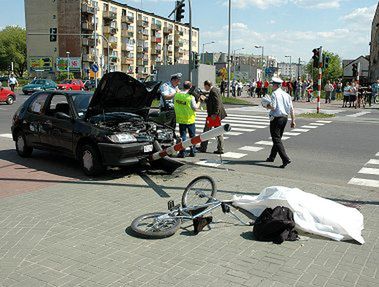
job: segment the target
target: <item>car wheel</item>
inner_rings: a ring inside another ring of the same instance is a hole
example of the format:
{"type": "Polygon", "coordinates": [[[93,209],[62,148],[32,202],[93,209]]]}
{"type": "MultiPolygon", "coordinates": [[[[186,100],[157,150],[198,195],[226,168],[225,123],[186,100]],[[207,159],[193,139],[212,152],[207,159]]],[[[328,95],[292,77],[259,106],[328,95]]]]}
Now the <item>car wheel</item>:
{"type": "Polygon", "coordinates": [[[19,156],[24,157],[30,157],[31,153],[32,155],[33,148],[28,146],[27,147],[25,136],[22,132],[20,132],[17,134],[16,141],[16,150],[19,156]]]}
{"type": "Polygon", "coordinates": [[[72,88],[69,88],[69,90],[72,90],[72,88]]]}
{"type": "Polygon", "coordinates": [[[96,148],[94,146],[90,145],[85,145],[81,148],[80,157],[81,165],[84,173],[88,176],[97,176],[104,172],[105,168],[102,164],[100,155],[96,148]]]}
{"type": "Polygon", "coordinates": [[[14,97],[13,96],[9,96],[6,101],[6,102],[8,105],[12,105],[14,102],[14,97]]]}

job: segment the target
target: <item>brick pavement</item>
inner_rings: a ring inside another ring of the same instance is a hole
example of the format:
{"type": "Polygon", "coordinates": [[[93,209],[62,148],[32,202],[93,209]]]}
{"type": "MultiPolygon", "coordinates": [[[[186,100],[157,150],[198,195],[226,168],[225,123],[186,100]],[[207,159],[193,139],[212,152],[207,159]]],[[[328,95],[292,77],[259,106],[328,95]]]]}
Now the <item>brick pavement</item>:
{"type": "Polygon", "coordinates": [[[187,169],[182,177],[154,175],[148,175],[151,181],[136,175],[99,181],[86,181],[80,180],[50,185],[36,191],[0,198],[0,286],[240,286],[379,286],[378,266],[379,258],[378,231],[379,223],[375,216],[379,213],[379,190],[363,191],[354,187],[314,185],[301,181],[281,180],[277,183],[273,178],[262,176],[196,167],[187,169]],[[348,242],[337,242],[311,236],[295,242],[287,242],[277,245],[252,240],[251,228],[238,225],[235,220],[217,211],[213,214],[216,223],[212,225],[212,229],[193,236],[191,227],[181,229],[172,237],[162,240],[145,240],[132,237],[125,230],[136,216],[144,213],[166,209],[167,195],[179,203],[184,186],[196,175],[210,173],[217,181],[220,198],[229,198],[233,193],[254,194],[269,185],[277,184],[299,187],[306,191],[335,199],[358,204],[365,217],[365,229],[363,235],[367,243],[362,246],[348,242]]]}

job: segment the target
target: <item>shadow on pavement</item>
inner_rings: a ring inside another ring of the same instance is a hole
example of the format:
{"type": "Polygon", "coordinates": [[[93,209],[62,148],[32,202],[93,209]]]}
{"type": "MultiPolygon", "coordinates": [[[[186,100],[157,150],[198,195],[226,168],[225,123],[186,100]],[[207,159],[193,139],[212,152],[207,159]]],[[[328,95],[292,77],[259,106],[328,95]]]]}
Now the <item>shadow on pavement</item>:
{"type": "Polygon", "coordinates": [[[264,160],[229,160],[228,158],[228,165],[252,165],[265,167],[272,168],[280,168],[280,166],[275,166],[271,164],[266,163],[266,161],[264,160]]]}

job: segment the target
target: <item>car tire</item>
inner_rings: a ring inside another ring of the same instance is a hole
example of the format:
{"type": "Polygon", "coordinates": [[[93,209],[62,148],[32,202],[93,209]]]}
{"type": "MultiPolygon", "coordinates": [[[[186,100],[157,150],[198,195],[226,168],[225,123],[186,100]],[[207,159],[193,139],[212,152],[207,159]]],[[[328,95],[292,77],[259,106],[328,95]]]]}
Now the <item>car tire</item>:
{"type": "Polygon", "coordinates": [[[14,102],[14,97],[13,96],[9,96],[6,101],[6,102],[8,105],[12,105],[14,102]]]}
{"type": "Polygon", "coordinates": [[[18,132],[20,133],[17,133],[15,145],[16,145],[16,150],[19,156],[24,157],[30,157],[33,151],[33,148],[28,146],[27,147],[25,136],[22,132],[18,132]]]}
{"type": "Polygon", "coordinates": [[[69,88],[70,91],[74,89],[70,88],[69,88]]]}
{"type": "Polygon", "coordinates": [[[97,149],[92,145],[86,144],[81,147],[79,157],[82,169],[84,173],[88,176],[97,176],[104,172],[105,168],[102,163],[100,155],[97,149]]]}

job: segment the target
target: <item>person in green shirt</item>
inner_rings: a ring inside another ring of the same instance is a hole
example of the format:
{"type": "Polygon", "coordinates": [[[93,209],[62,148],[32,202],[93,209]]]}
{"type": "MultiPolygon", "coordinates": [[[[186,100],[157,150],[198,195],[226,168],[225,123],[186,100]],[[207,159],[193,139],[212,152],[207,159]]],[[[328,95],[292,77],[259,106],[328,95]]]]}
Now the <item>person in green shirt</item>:
{"type": "MultiPolygon", "coordinates": [[[[195,137],[196,129],[195,122],[196,116],[196,112],[200,106],[200,101],[197,103],[195,97],[189,93],[192,86],[192,82],[186,81],[183,85],[184,90],[176,93],[174,97],[174,108],[176,117],[176,121],[179,125],[179,131],[182,141],[185,141],[187,137],[187,130],[190,138],[195,137]]],[[[190,156],[193,157],[195,156],[195,147],[191,145],[190,152],[190,156]]],[[[179,152],[178,157],[183,158],[185,157],[185,151],[183,150],[179,152]]]]}

